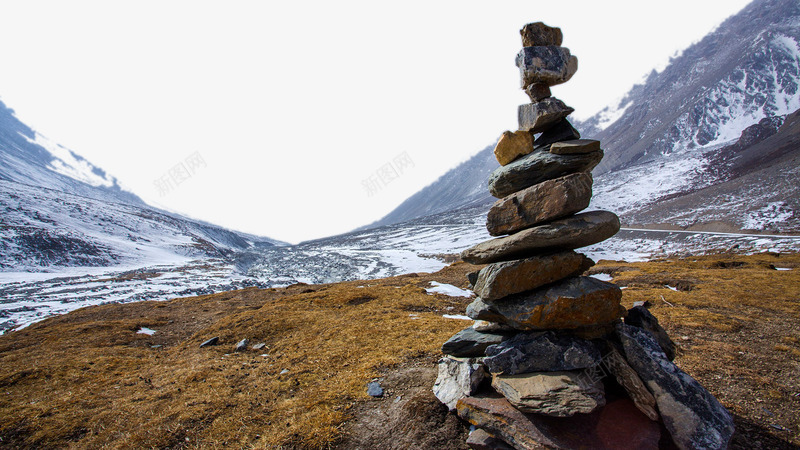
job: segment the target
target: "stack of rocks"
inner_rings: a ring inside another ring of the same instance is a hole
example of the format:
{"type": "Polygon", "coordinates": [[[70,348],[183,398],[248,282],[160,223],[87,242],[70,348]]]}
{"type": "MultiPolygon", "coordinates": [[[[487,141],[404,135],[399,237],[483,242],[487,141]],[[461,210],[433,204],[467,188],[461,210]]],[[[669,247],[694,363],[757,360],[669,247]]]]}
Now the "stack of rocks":
{"type": "Polygon", "coordinates": [[[499,199],[488,212],[487,227],[491,235],[498,237],[461,252],[465,261],[486,266],[469,277],[477,299],[467,307],[467,315],[477,322],[445,342],[434,392],[441,401],[479,429],[467,441],[474,448],[655,448],[666,445],[681,448],[725,448],[734,430],[731,416],[709,392],[671,362],[675,354],[674,345],[656,319],[642,305],[627,311],[620,304],[622,291],[614,284],[581,275],[595,262],[574,250],[612,237],[621,227],[617,215],[607,211],[584,212],[592,195],[592,170],[604,156],[598,141],[583,139],[566,118],[574,110],[550,95],[550,87],[568,81],[577,70],[577,59],[562,45],[562,30],[539,23],[527,24],[521,31],[524,49],[516,56],[523,88],[533,102],[518,107],[519,131],[503,133],[494,152],[501,166],[489,178],[489,191],[499,199]]]}

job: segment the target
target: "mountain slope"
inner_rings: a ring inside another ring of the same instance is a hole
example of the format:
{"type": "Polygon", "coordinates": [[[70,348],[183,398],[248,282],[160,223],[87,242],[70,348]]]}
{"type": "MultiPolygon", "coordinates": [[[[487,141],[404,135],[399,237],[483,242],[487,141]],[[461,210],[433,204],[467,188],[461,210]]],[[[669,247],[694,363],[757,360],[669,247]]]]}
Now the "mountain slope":
{"type": "Polygon", "coordinates": [[[284,244],[279,241],[237,232],[149,207],[137,196],[121,188],[116,179],[72,151],[50,141],[18,120],[10,109],[0,102],[0,211],[0,271],[32,271],[49,270],[54,267],[132,265],[174,262],[193,257],[217,257],[229,255],[232,251],[284,244]]]}
{"type": "MultiPolygon", "coordinates": [[[[766,157],[772,151],[755,136],[741,136],[744,130],[765,120],[777,131],[788,115],[800,108],[800,6],[796,0],[755,0],[739,13],[729,18],[699,42],[686,49],[661,72],[652,72],[643,84],[634,86],[619,104],[609,107],[587,120],[574,123],[584,137],[601,140],[606,157],[594,171],[595,185],[592,207],[612,210],[620,214],[624,225],[666,223],[685,227],[723,220],[728,228],[792,232],[800,230],[800,213],[795,213],[798,193],[789,178],[785,183],[763,184],[763,178],[778,168],[769,168],[776,155],[766,157]],[[700,194],[677,199],[716,185],[714,197],[700,194]],[[714,212],[721,203],[726,205],[725,218],[714,212]],[[764,191],[765,185],[773,190],[769,196],[764,191]],[[739,147],[735,151],[730,147],[735,141],[739,147]],[[658,208],[666,200],[669,207],[658,208]],[[745,176],[743,172],[763,174],[745,176]],[[769,213],[777,207],[781,213],[769,213]]],[[[463,172],[473,174],[489,173],[498,166],[489,147],[411,198],[407,203],[427,208],[409,208],[406,203],[378,223],[387,224],[413,219],[428,211],[446,211],[464,205],[454,200],[456,192],[474,192],[473,204],[483,203],[487,210],[492,198],[486,189],[487,176],[481,179],[463,178],[463,184],[453,186],[463,172]]],[[[791,175],[792,132],[787,128],[782,134],[785,142],[783,154],[788,159],[781,173],[791,175]]]]}

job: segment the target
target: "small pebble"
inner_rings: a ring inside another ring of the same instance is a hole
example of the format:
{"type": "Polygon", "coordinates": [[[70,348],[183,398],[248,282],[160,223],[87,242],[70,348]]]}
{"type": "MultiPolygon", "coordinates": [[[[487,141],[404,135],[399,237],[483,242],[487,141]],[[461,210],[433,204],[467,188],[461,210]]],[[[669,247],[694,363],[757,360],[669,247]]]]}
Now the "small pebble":
{"type": "Polygon", "coordinates": [[[367,394],[373,397],[379,398],[383,397],[384,391],[380,385],[379,381],[373,381],[367,384],[367,394]]]}
{"type": "Polygon", "coordinates": [[[209,346],[217,345],[219,341],[219,337],[214,337],[212,338],[207,340],[200,344],[200,348],[201,348],[209,346]]]}

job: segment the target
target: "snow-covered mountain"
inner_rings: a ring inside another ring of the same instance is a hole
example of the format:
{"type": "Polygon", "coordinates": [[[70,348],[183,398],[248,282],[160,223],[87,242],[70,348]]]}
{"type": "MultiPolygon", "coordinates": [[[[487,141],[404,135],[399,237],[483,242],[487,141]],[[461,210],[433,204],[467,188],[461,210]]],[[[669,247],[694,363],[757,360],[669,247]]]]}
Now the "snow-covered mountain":
{"type": "Polygon", "coordinates": [[[74,152],[50,141],[18,120],[10,109],[0,103],[0,247],[0,271],[52,271],[59,267],[137,265],[180,261],[198,257],[218,257],[256,246],[271,246],[282,242],[237,232],[149,207],[136,195],[121,188],[116,179],[74,152]]]}
{"type": "MultiPolygon", "coordinates": [[[[583,137],[601,140],[605,158],[594,171],[595,181],[593,207],[616,211],[626,225],[663,224],[674,226],[732,230],[737,229],[795,232],[800,231],[800,216],[798,199],[796,126],[789,115],[800,108],[800,4],[796,0],[755,0],[739,13],[729,18],[703,39],[686,49],[661,72],[652,72],[643,84],[634,86],[620,102],[575,125],[583,137]],[[780,152],[772,151],[776,142],[780,142],[780,152]]],[[[463,206],[461,199],[469,199],[469,204],[490,204],[493,200],[486,187],[487,176],[462,177],[461,174],[487,174],[499,167],[489,147],[414,196],[378,223],[383,225],[410,220],[424,215],[426,211],[439,212],[463,206]]]]}

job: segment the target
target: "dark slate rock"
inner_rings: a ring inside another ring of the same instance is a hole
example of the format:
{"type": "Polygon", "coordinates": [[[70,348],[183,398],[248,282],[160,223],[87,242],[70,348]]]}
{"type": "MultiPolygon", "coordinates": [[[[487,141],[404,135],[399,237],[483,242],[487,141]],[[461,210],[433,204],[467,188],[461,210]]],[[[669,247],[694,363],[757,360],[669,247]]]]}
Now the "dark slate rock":
{"type": "Polygon", "coordinates": [[[373,397],[379,398],[384,396],[384,391],[381,386],[379,381],[373,381],[367,384],[367,394],[373,397]]]}
{"type": "Polygon", "coordinates": [[[575,73],[578,67],[578,61],[576,57],[572,56],[568,48],[551,45],[545,46],[535,46],[525,47],[518,53],[515,63],[520,70],[521,84],[523,88],[531,84],[539,83],[554,86],[568,81],[575,73]]]}
{"type": "Polygon", "coordinates": [[[520,259],[543,254],[551,251],[570,250],[594,244],[609,238],[618,232],[620,227],[619,219],[614,213],[606,211],[593,211],[574,215],[522,230],[514,234],[485,241],[463,251],[460,255],[463,260],[472,264],[483,264],[520,259]]]}
{"type": "Polygon", "coordinates": [[[486,356],[484,363],[491,373],[500,373],[508,375],[548,371],[564,371],[587,368],[599,364],[602,358],[598,349],[589,341],[569,336],[561,336],[551,332],[542,333],[521,333],[510,339],[498,344],[489,346],[486,350],[486,356]]]}
{"type": "Polygon", "coordinates": [[[500,343],[509,337],[507,334],[492,333],[476,331],[471,325],[452,337],[442,345],[441,350],[445,354],[457,357],[482,357],[486,348],[491,345],[500,343]]]}
{"type": "Polygon", "coordinates": [[[675,444],[682,449],[723,449],[727,447],[734,430],[734,425],[732,417],[716,398],[691,377],[669,361],[652,335],[643,329],[620,323],[617,327],[617,334],[622,343],[627,361],[654,395],[661,417],[675,444]]]}
{"type": "Polygon", "coordinates": [[[674,360],[676,351],[675,345],[668,335],[665,329],[659,325],[658,319],[643,306],[636,306],[628,310],[625,320],[625,324],[637,327],[649,331],[666,355],[670,361],[674,360]]]}
{"type": "Polygon", "coordinates": [[[207,340],[200,344],[200,348],[217,345],[219,342],[219,337],[214,337],[212,338],[207,340]]]}
{"type": "Polygon", "coordinates": [[[550,88],[547,84],[539,83],[535,83],[529,85],[524,88],[524,90],[531,100],[533,102],[538,102],[552,95],[550,88]]]}
{"type": "Polygon", "coordinates": [[[497,198],[502,198],[524,189],[542,182],[578,172],[589,172],[603,159],[603,151],[581,154],[560,155],[551,153],[545,148],[540,148],[507,164],[496,169],[490,176],[488,186],[490,193],[497,198]]]}
{"type": "Polygon", "coordinates": [[[481,429],[475,429],[469,436],[466,442],[469,448],[473,450],[513,450],[513,448],[509,446],[504,442],[481,429]]]}
{"type": "Polygon", "coordinates": [[[572,126],[568,120],[563,119],[544,130],[541,134],[534,142],[534,148],[541,148],[557,142],[575,140],[580,139],[580,133],[572,126]]]}

